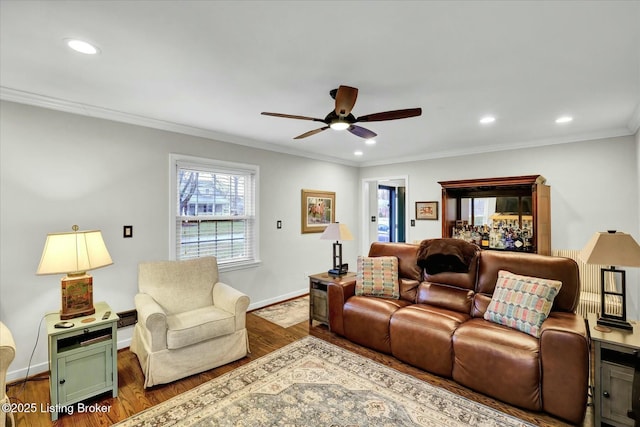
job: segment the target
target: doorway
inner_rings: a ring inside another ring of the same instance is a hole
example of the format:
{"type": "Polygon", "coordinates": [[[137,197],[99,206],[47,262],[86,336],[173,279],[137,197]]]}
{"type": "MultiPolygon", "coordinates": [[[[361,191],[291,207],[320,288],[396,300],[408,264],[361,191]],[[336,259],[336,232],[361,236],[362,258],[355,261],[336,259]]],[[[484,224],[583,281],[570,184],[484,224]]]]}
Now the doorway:
{"type": "Polygon", "coordinates": [[[407,221],[407,177],[395,177],[391,178],[363,179],[363,218],[362,249],[363,253],[367,253],[371,242],[405,242],[407,238],[407,231],[406,227],[407,221]]]}
{"type": "Polygon", "coordinates": [[[402,186],[379,185],[378,186],[378,215],[377,238],[377,242],[405,242],[405,200],[406,188],[402,186]]]}

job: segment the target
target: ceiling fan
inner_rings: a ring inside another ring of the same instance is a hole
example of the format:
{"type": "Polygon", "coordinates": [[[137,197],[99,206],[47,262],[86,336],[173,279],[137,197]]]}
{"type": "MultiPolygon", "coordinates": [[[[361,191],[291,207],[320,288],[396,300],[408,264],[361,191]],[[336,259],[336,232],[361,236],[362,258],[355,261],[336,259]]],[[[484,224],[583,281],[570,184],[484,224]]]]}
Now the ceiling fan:
{"type": "Polygon", "coordinates": [[[335,99],[335,108],[323,119],[304,116],[265,112],[260,113],[263,115],[321,122],[327,125],[320,128],[309,131],[295,137],[294,139],[302,139],[316,134],[330,128],[337,130],[346,130],[359,137],[366,139],[374,138],[377,134],[370,130],[355,124],[355,123],[381,121],[401,119],[418,116],[420,116],[422,112],[421,108],[415,108],[396,110],[377,113],[361,116],[356,118],[351,112],[357,99],[358,89],[342,85],[330,91],[331,97],[335,99]]]}

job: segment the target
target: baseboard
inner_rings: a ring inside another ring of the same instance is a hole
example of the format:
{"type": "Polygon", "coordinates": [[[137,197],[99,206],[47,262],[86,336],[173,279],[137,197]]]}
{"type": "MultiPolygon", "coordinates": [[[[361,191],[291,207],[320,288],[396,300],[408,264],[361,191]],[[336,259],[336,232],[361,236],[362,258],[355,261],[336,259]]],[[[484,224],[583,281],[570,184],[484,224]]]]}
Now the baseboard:
{"type": "Polygon", "coordinates": [[[261,308],[284,301],[304,295],[309,294],[309,289],[305,287],[306,288],[282,295],[253,303],[249,304],[248,311],[255,310],[261,308]]]}
{"type": "MultiPolygon", "coordinates": [[[[8,371],[6,377],[7,384],[18,381],[22,381],[28,375],[30,377],[49,371],[49,365],[48,360],[44,362],[33,365],[29,368],[27,374],[27,368],[18,369],[13,371],[8,371]]],[[[118,350],[129,347],[131,342],[131,337],[118,341],[118,350]]]]}
{"type": "MultiPolygon", "coordinates": [[[[248,311],[254,310],[304,295],[309,294],[309,289],[305,287],[296,291],[274,297],[249,304],[248,311]]],[[[27,374],[27,368],[23,368],[12,371],[8,371],[6,378],[9,383],[20,380],[23,380],[27,374]]],[[[48,360],[31,366],[28,371],[28,375],[31,376],[47,372],[49,369],[48,360]]],[[[118,348],[119,350],[130,346],[131,341],[131,337],[128,337],[118,341],[118,348]]]]}

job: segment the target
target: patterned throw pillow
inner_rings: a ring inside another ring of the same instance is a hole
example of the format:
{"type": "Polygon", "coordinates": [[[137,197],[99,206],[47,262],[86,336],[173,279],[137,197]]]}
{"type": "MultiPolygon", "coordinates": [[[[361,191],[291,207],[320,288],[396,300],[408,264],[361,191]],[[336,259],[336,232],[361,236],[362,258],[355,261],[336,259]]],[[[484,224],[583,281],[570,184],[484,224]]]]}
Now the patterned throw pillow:
{"type": "Polygon", "coordinates": [[[367,257],[359,256],[357,262],[357,274],[355,291],[355,295],[373,296],[387,298],[399,299],[398,259],[393,256],[367,257]]]}
{"type": "Polygon", "coordinates": [[[551,311],[554,299],[562,285],[561,281],[517,275],[500,269],[492,299],[484,315],[484,319],[516,329],[536,337],[540,336],[540,327],[551,311]]]}

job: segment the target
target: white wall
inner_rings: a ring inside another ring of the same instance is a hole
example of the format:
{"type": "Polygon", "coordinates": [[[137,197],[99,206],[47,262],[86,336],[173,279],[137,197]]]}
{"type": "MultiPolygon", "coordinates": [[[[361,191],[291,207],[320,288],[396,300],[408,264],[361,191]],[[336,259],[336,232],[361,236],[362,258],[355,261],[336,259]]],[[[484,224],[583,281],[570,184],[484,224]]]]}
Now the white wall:
{"type": "MultiPolygon", "coordinates": [[[[595,231],[613,228],[631,233],[640,242],[640,135],[538,148],[362,168],[361,169],[142,127],[7,102],[0,102],[0,318],[13,332],[18,351],[9,373],[10,379],[23,377],[39,330],[40,334],[30,373],[47,371],[47,345],[45,329],[38,324],[44,313],[60,310],[60,291],[57,276],[35,276],[47,232],[66,231],[75,223],[83,229],[101,228],[115,265],[93,271],[95,301],[107,301],[116,312],[133,308],[138,262],[169,257],[169,153],[178,153],[260,165],[260,230],[262,266],[223,274],[222,279],[250,295],[253,308],[307,292],[306,275],[327,270],[331,265],[331,243],[319,240],[319,234],[300,234],[300,192],[301,188],[336,191],[336,220],[349,224],[356,240],[343,243],[346,262],[355,266],[363,212],[360,190],[363,179],[408,176],[408,209],[413,219],[415,201],[440,200],[440,180],[535,174],[545,175],[552,192],[552,247],[557,248],[581,248],[595,231]],[[134,238],[122,239],[122,225],[134,225],[134,238]],[[283,220],[283,230],[276,230],[276,220],[283,220]]],[[[640,318],[640,269],[627,268],[630,318],[640,318]]],[[[416,226],[408,228],[407,241],[440,236],[440,221],[416,221],[416,226]]],[[[128,345],[131,327],[119,330],[120,347],[128,345]]]]}
{"type": "MultiPolygon", "coordinates": [[[[360,179],[409,174],[409,210],[414,219],[416,201],[441,201],[441,187],[437,181],[539,174],[544,176],[551,188],[552,237],[551,241],[553,249],[581,249],[595,232],[614,229],[632,234],[640,243],[640,184],[638,174],[640,163],[638,135],[633,136],[594,140],[537,148],[524,149],[450,158],[429,160],[360,168],[360,179]]],[[[629,292],[628,305],[628,318],[640,320],[640,269],[625,267],[629,292]]],[[[416,221],[416,226],[408,228],[407,241],[421,240],[426,238],[441,237],[441,221],[416,221]]]]}
{"type": "MultiPolygon", "coordinates": [[[[59,276],[35,276],[47,232],[69,231],[74,223],[82,229],[100,229],[115,264],[94,271],[94,301],[107,301],[116,312],[134,308],[133,298],[137,288],[137,265],[140,261],[169,259],[169,153],[178,153],[260,165],[260,267],[223,273],[220,279],[248,294],[254,308],[308,292],[307,275],[328,270],[332,265],[331,242],[319,240],[319,234],[301,234],[301,188],[336,191],[336,220],[355,225],[350,229],[358,239],[357,214],[359,185],[357,168],[251,148],[185,135],[2,101],[0,110],[0,318],[12,331],[17,347],[16,359],[10,367],[9,379],[23,377],[39,330],[40,334],[30,374],[48,370],[46,329],[38,324],[45,313],[58,311],[60,307],[59,276]],[[122,225],[133,225],[134,238],[128,239],[122,237],[122,225]],[[276,230],[276,220],[283,220],[283,229],[276,230]]],[[[345,261],[355,266],[356,242],[344,242],[345,261]]],[[[131,327],[119,330],[119,347],[128,346],[131,335],[131,327]]]]}

